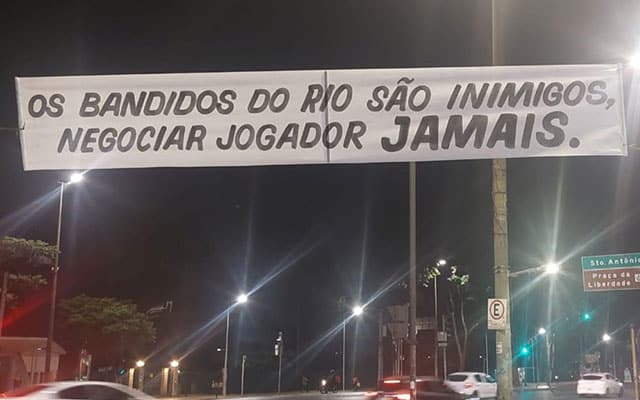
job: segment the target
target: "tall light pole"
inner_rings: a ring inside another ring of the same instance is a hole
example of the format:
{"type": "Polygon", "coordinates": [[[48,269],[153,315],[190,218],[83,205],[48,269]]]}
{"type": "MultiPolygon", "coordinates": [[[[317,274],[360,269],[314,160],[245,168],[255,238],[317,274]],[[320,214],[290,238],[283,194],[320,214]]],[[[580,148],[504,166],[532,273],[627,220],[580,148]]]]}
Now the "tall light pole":
{"type": "Polygon", "coordinates": [[[81,182],[83,179],[83,173],[73,173],[67,182],[63,180],[59,181],[60,189],[59,206],[57,230],[56,251],[54,261],[52,287],[51,286],[50,308],[48,326],[48,331],[45,356],[45,379],[49,381],[53,380],[51,376],[51,362],[55,314],[56,310],[57,290],[58,281],[59,261],[60,248],[63,204],[64,191],[65,185],[77,183],[81,182]]]}
{"type": "MultiPolygon", "coordinates": [[[[230,317],[231,307],[228,307],[226,315],[226,321],[225,340],[223,376],[223,386],[222,388],[223,396],[227,396],[228,370],[228,365],[229,343],[230,317]]],[[[236,305],[243,304],[248,301],[248,295],[243,293],[239,295],[236,299],[236,305]]]]}
{"type": "MultiPolygon", "coordinates": [[[[434,282],[434,319],[436,335],[435,334],[434,349],[434,368],[435,376],[438,377],[439,375],[438,366],[439,368],[439,358],[438,335],[439,330],[438,327],[439,316],[438,309],[438,275],[436,275],[433,280],[434,282]]],[[[444,259],[440,259],[437,263],[437,268],[446,266],[448,262],[444,259]]]]}
{"type": "Polygon", "coordinates": [[[612,366],[613,370],[612,372],[615,378],[616,376],[616,357],[615,346],[615,342],[611,336],[607,333],[604,333],[602,337],[602,341],[606,344],[612,343],[612,351],[613,361],[612,366]]]}
{"type": "MultiPolygon", "coordinates": [[[[342,390],[345,391],[346,385],[345,387],[346,375],[346,360],[345,356],[346,350],[346,330],[347,320],[350,318],[345,318],[343,321],[342,349],[342,390]]],[[[364,307],[360,305],[357,305],[352,308],[352,312],[351,316],[355,316],[356,317],[362,315],[364,311],[364,307]]]]}

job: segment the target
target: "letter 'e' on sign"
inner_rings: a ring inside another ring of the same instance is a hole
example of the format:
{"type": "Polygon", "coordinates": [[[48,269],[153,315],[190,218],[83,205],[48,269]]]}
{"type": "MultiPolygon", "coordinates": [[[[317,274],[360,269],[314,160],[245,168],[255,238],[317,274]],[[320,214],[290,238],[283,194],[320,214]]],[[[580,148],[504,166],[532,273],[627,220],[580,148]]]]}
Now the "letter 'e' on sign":
{"type": "Polygon", "coordinates": [[[507,327],[507,310],[508,304],[506,299],[488,299],[488,315],[487,313],[488,329],[491,330],[505,330],[507,327]]]}

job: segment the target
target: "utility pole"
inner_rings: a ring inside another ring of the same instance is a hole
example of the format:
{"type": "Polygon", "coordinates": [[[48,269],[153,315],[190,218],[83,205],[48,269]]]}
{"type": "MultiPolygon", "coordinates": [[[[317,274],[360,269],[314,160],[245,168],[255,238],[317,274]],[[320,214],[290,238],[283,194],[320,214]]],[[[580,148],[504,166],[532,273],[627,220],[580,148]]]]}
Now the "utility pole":
{"type": "Polygon", "coordinates": [[[635,328],[633,323],[630,328],[631,341],[632,361],[633,378],[634,390],[634,400],[639,400],[638,376],[637,359],[637,345],[635,328]]]}
{"type": "Polygon", "coordinates": [[[281,394],[281,385],[282,367],[283,345],[283,333],[281,330],[278,334],[277,342],[276,347],[276,354],[278,357],[278,383],[277,392],[281,394]]]}
{"type": "Polygon", "coordinates": [[[443,348],[443,379],[446,379],[447,375],[447,354],[448,336],[446,328],[446,318],[444,314],[442,317],[442,324],[445,341],[445,344],[443,348]]]}
{"type": "Polygon", "coordinates": [[[241,396],[245,395],[244,394],[244,390],[245,374],[245,367],[247,356],[245,355],[242,356],[241,375],[241,396]]]}
{"type": "MultiPolygon", "coordinates": [[[[507,207],[507,164],[505,159],[493,159],[492,164],[492,194],[494,210],[493,227],[494,239],[495,297],[507,299],[506,316],[506,330],[496,330],[496,375],[498,386],[498,400],[512,400],[512,359],[510,317],[509,259],[508,254],[508,230],[507,207]]],[[[497,19],[496,0],[491,0],[491,60],[493,65],[503,64],[502,49],[502,43],[497,43],[500,38],[497,33],[497,19]]]]}
{"type": "Polygon", "coordinates": [[[227,395],[228,370],[228,365],[229,343],[229,339],[230,317],[230,311],[228,308],[226,315],[226,322],[225,341],[225,345],[224,364],[222,378],[223,382],[222,383],[222,395],[225,396],[227,395]]]}
{"type": "Polygon", "coordinates": [[[383,379],[384,363],[384,353],[383,348],[384,344],[383,331],[383,310],[381,309],[378,316],[378,360],[377,381],[379,382],[383,379]]]}
{"type": "Polygon", "coordinates": [[[409,295],[410,299],[409,326],[409,349],[410,371],[410,399],[415,400],[416,396],[416,304],[417,300],[416,291],[417,282],[416,269],[416,162],[410,162],[409,165],[409,295]]]}
{"type": "Polygon", "coordinates": [[[439,331],[438,322],[438,276],[436,275],[433,280],[434,282],[434,319],[435,329],[434,352],[434,373],[435,377],[439,377],[439,350],[438,335],[439,331]]]}

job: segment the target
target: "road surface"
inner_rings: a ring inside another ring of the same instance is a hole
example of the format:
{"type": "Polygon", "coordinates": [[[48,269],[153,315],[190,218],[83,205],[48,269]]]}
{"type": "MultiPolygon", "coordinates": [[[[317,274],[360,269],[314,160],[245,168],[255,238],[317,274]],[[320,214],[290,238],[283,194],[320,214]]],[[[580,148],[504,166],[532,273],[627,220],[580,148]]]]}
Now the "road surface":
{"type": "MultiPolygon", "coordinates": [[[[309,400],[364,400],[364,394],[351,392],[324,394],[315,391],[306,393],[289,393],[283,394],[247,395],[243,397],[235,396],[230,396],[227,398],[239,398],[243,400],[292,400],[296,399],[309,400]]],[[[575,392],[576,386],[576,382],[572,383],[561,383],[555,384],[552,391],[546,390],[514,390],[513,400],[577,400],[578,398],[575,392]]],[[[214,400],[215,396],[191,396],[166,400],[214,400]]],[[[625,384],[624,400],[634,400],[633,387],[631,384],[625,384]]],[[[611,400],[616,399],[612,396],[611,400]]]]}

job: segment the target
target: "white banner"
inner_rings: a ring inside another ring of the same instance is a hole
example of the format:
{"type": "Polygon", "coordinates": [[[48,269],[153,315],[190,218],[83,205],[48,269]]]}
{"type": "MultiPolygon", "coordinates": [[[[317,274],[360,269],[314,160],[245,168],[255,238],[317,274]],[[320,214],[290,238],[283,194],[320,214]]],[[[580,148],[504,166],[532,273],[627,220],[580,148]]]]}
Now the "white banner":
{"type": "Polygon", "coordinates": [[[353,163],[595,155],[626,156],[627,150],[620,65],[574,65],[570,66],[540,66],[256,72],[16,78],[23,161],[25,170],[292,164],[353,163]]]}

